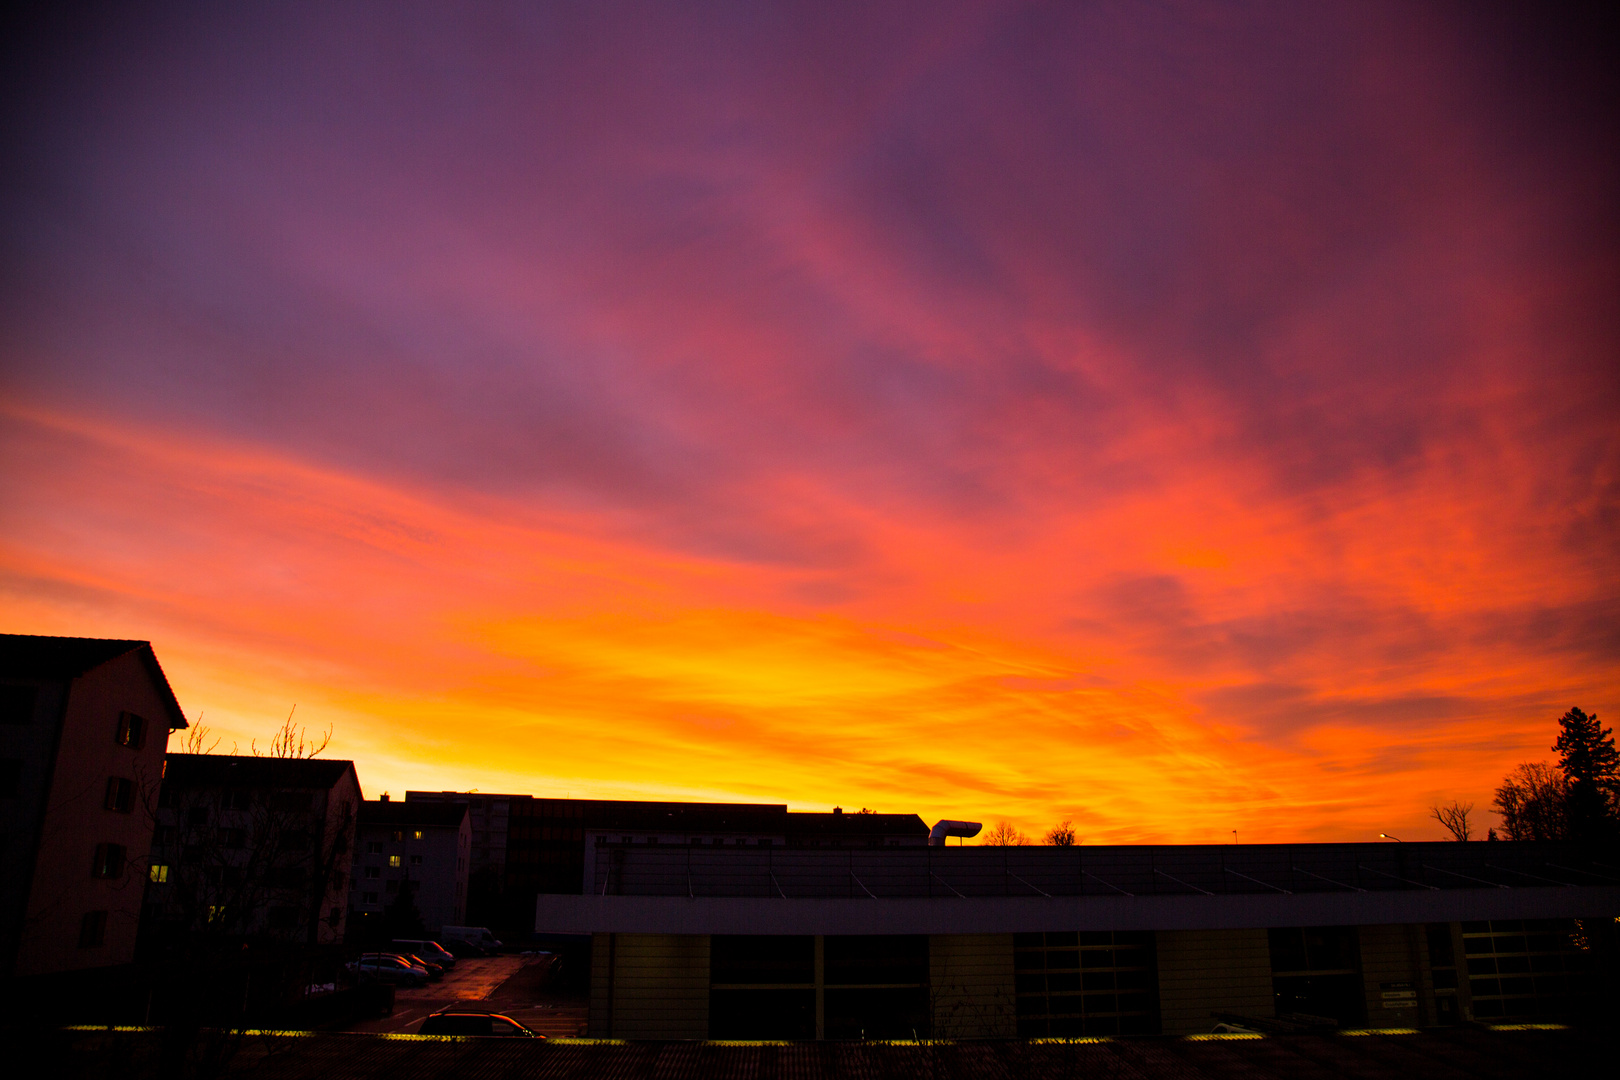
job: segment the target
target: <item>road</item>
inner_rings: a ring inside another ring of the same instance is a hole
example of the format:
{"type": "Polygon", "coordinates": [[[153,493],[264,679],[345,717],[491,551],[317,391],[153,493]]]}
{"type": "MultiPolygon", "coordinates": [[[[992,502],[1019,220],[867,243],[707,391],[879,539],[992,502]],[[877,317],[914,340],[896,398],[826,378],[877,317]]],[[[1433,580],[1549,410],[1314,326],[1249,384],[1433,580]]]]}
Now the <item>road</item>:
{"type": "Polygon", "coordinates": [[[418,988],[400,988],[396,994],[394,1012],[389,1016],[366,1020],[352,1026],[349,1030],[380,1033],[414,1033],[425,1016],[445,1006],[461,1003],[502,1012],[533,1030],[552,1037],[582,1035],[586,1020],[586,1002],[581,998],[556,993],[548,987],[553,958],[549,953],[524,956],[499,956],[463,959],[441,979],[418,988]]]}

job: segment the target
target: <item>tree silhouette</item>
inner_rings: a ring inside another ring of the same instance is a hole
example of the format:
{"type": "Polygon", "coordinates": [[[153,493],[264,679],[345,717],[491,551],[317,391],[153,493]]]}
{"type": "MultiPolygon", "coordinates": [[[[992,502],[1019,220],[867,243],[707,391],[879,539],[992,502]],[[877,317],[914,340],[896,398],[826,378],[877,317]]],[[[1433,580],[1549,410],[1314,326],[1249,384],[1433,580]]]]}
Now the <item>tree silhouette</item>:
{"type": "Polygon", "coordinates": [[[1431,815],[1450,832],[1456,841],[1463,842],[1470,840],[1471,830],[1467,817],[1474,807],[1473,803],[1462,803],[1454,801],[1447,806],[1436,805],[1431,807],[1431,815]]]}
{"type": "Polygon", "coordinates": [[[1552,748],[1560,754],[1560,765],[1567,781],[1567,830],[1572,839],[1590,840],[1612,835],[1615,831],[1617,782],[1620,759],[1610,730],[1599,727],[1596,715],[1588,715],[1578,708],[1571,708],[1559,721],[1561,732],[1552,748]]]}
{"type": "Polygon", "coordinates": [[[1496,790],[1493,806],[1503,821],[1503,830],[1509,840],[1547,840],[1564,839],[1567,835],[1567,800],[1569,784],[1564,774],[1546,762],[1520,764],[1496,790]]]}
{"type": "Polygon", "coordinates": [[[1003,820],[996,823],[994,827],[986,834],[985,838],[981,843],[988,846],[1024,846],[1029,844],[1029,839],[1010,822],[1003,820]]]}
{"type": "Polygon", "coordinates": [[[1048,845],[1063,847],[1074,846],[1077,841],[1076,835],[1071,820],[1065,819],[1047,831],[1044,838],[1048,845]]]}

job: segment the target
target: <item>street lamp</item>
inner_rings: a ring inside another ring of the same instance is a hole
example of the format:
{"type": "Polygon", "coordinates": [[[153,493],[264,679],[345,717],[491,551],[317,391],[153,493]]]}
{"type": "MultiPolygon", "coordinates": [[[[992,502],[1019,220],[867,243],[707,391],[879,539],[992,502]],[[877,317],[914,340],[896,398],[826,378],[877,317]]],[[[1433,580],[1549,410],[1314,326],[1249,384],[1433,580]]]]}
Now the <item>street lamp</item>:
{"type": "Polygon", "coordinates": [[[1385,838],[1393,840],[1397,842],[1403,842],[1399,838],[1387,833],[1379,833],[1380,838],[1385,838]]]}

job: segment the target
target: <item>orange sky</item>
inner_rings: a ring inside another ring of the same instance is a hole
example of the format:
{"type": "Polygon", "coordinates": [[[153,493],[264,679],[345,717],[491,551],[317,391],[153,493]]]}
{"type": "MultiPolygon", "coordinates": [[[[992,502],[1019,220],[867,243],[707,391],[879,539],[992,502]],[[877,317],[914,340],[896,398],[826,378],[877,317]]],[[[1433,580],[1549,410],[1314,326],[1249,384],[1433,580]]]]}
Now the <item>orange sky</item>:
{"type": "Polygon", "coordinates": [[[743,7],[722,18],[428,17],[408,34],[341,11],[294,20],[212,11],[70,35],[47,24],[8,123],[0,470],[0,599],[6,631],[151,639],[188,715],[244,749],[287,715],[335,733],[329,754],[355,758],[366,793],[452,787],[591,797],[741,799],[1013,821],[1032,834],[1069,817],[1084,842],[1439,838],[1426,807],[1455,797],[1479,806],[1513,763],[1549,758],[1556,717],[1573,704],[1613,719],[1620,602],[1613,145],[1577,40],[1545,26],[1546,54],[1523,54],[1524,27],[1461,24],[1397,7],[1246,20],[1191,4],[1172,19],[973,4],[850,28],[810,7],[776,20],[743,7]]]}

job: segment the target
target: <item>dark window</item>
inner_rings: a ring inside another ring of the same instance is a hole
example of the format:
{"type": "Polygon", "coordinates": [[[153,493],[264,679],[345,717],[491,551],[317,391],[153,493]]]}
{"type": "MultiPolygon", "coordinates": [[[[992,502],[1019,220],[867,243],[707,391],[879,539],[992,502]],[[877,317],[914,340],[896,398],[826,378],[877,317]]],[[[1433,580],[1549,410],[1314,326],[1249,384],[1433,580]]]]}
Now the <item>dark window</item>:
{"type": "Polygon", "coordinates": [[[1274,928],[1268,931],[1276,1013],[1280,1016],[1296,1016],[1306,1020],[1325,1020],[1348,1026],[1365,1024],[1365,1001],[1359,963],[1359,939],[1355,927],[1274,928]]]}
{"type": "Polygon", "coordinates": [[[814,984],[815,942],[812,936],[716,935],[711,940],[711,981],[718,985],[744,984],[749,985],[814,984]]]}
{"type": "Polygon", "coordinates": [[[1590,942],[1577,920],[1501,920],[1463,924],[1463,941],[1474,1019],[1490,1021],[1573,1019],[1579,1004],[1591,992],[1590,942]]]}
{"type": "Polygon", "coordinates": [[[374,905],[378,903],[378,894],[375,892],[364,892],[362,895],[362,904],[374,905]]]}
{"type": "Polygon", "coordinates": [[[372,854],[380,854],[383,850],[383,846],[382,842],[374,841],[368,841],[366,844],[366,852],[372,854]]]}
{"type": "Polygon", "coordinates": [[[197,806],[191,808],[188,812],[188,824],[193,825],[202,825],[206,824],[209,818],[209,812],[207,807],[203,806],[197,806]]]}
{"type": "Polygon", "coordinates": [[[96,844],[92,866],[92,876],[96,878],[108,879],[120,877],[124,871],[125,849],[122,845],[111,843],[96,844]]]}
{"type": "Polygon", "coordinates": [[[17,795],[20,783],[23,762],[19,758],[0,759],[0,798],[12,798],[17,795]]]}
{"type": "Polygon", "coordinates": [[[126,813],[132,812],[134,804],[134,784],[132,780],[120,777],[110,777],[107,782],[104,806],[109,810],[126,813]]]}
{"type": "Polygon", "coordinates": [[[246,810],[252,806],[251,791],[246,789],[231,789],[223,793],[221,797],[221,808],[229,810],[246,810]]]}
{"type": "Polygon", "coordinates": [[[304,791],[280,791],[272,794],[270,800],[272,808],[281,811],[302,811],[310,808],[312,797],[310,792],[304,791]]]}
{"type": "Polygon", "coordinates": [[[37,696],[37,687],[26,685],[0,685],[0,724],[15,725],[26,725],[31,723],[37,696]]]}
{"type": "Polygon", "coordinates": [[[226,827],[218,829],[218,841],[221,846],[227,848],[241,848],[245,846],[246,842],[245,830],[241,828],[226,827]]]}
{"type": "Polygon", "coordinates": [[[768,1038],[811,1040],[815,1038],[815,990],[813,986],[800,989],[712,989],[710,997],[710,1038],[722,1039],[733,1038],[747,1039],[768,1038]]]}
{"type": "Polygon", "coordinates": [[[1103,932],[1066,932],[1028,933],[1014,935],[1015,985],[1019,1034],[1023,1037],[1064,1037],[1157,1033],[1159,1029],[1156,946],[1152,932],[1103,932]]]}
{"type": "Polygon", "coordinates": [[[404,830],[395,829],[391,833],[391,838],[392,842],[399,843],[404,841],[405,835],[404,830]]]}
{"type": "Polygon", "coordinates": [[[137,750],[143,748],[148,721],[144,718],[127,711],[120,713],[116,734],[117,744],[137,750]]]}
{"type": "Polygon", "coordinates": [[[85,912],[81,920],[79,943],[79,948],[92,948],[101,947],[104,943],[108,912],[104,910],[85,912]]]}
{"type": "Polygon", "coordinates": [[[375,866],[368,866],[364,868],[364,877],[367,879],[380,879],[380,868],[375,866]]]}
{"type": "Polygon", "coordinates": [[[922,984],[927,982],[929,961],[928,938],[922,935],[903,936],[829,936],[824,939],[824,980],[827,985],[871,985],[922,984]]]}

